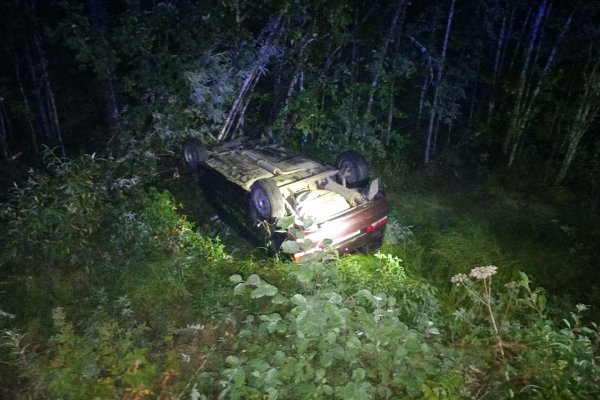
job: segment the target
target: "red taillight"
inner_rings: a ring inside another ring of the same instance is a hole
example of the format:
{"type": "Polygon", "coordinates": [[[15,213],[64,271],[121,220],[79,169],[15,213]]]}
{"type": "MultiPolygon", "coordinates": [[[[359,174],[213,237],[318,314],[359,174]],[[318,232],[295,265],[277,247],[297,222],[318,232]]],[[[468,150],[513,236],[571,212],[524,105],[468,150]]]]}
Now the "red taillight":
{"type": "Polygon", "coordinates": [[[378,220],[370,225],[366,227],[366,232],[369,233],[377,229],[386,225],[388,221],[388,217],[387,216],[378,220]]]}

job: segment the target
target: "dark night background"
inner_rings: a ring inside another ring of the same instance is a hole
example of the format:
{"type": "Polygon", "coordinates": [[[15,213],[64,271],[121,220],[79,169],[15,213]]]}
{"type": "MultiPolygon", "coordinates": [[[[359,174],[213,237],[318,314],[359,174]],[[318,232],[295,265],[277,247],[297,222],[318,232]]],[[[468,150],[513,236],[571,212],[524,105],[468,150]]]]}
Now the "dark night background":
{"type": "MultiPolygon", "coordinates": [[[[385,183],[392,208],[390,219],[405,227],[404,246],[383,247],[404,260],[408,272],[415,256],[416,277],[431,282],[440,292],[440,312],[452,311],[461,298],[448,285],[450,276],[477,265],[496,264],[504,268],[506,282],[523,270],[547,290],[552,307],[543,307],[544,321],[561,321],[575,303],[591,305],[590,320],[599,315],[600,289],[598,266],[600,250],[600,2],[543,0],[350,0],[171,0],[78,1],[4,0],[0,6],[0,190],[2,254],[0,300],[1,326],[14,351],[2,356],[22,371],[3,373],[0,395],[14,396],[20,385],[31,384],[30,396],[65,398],[77,388],[55,384],[69,374],[54,376],[41,365],[75,365],[82,360],[45,342],[63,328],[57,307],[79,309],[76,299],[88,298],[114,280],[122,286],[107,287],[112,297],[126,295],[142,304],[160,300],[156,290],[135,298],[126,282],[142,278],[140,252],[161,260],[188,247],[174,239],[172,226],[187,226],[171,211],[181,202],[184,213],[201,225],[206,212],[190,192],[179,159],[181,144],[190,135],[209,143],[232,137],[277,136],[287,145],[330,162],[342,149],[358,149],[385,183]],[[14,350],[18,328],[41,356],[14,350]],[[43,370],[44,379],[32,377],[43,370]]],[[[156,375],[121,387],[144,387],[149,392],[90,391],[71,396],[179,398],[169,393],[190,388],[167,380],[194,375],[188,371],[175,372],[155,359],[154,371],[163,370],[162,393],[156,375]]],[[[475,398],[477,390],[487,390],[492,398],[506,396],[500,377],[487,387],[479,375],[454,392],[439,390],[437,398],[475,398]]],[[[598,377],[577,395],[576,372],[546,376],[574,383],[554,392],[532,391],[543,398],[592,398],[598,377]]],[[[519,371],[507,387],[547,386],[534,379],[544,370],[519,371]]],[[[215,311],[198,311],[183,301],[165,313],[189,306],[176,323],[215,311]]],[[[199,229],[210,240],[202,245],[212,261],[217,232],[199,229]]],[[[154,347],[166,323],[151,326],[154,347]]],[[[224,266],[222,275],[252,268],[224,266]]],[[[86,317],[73,311],[80,333],[86,317]]],[[[203,381],[210,399],[218,389],[203,381]]],[[[151,321],[156,310],[144,309],[144,317],[151,321]]],[[[531,364],[546,362],[539,354],[531,357],[531,364]]],[[[213,335],[218,336],[226,329],[215,323],[213,335]]],[[[207,288],[227,286],[214,278],[207,288]]],[[[454,337],[443,345],[459,349],[454,337]]],[[[198,282],[189,278],[185,291],[198,282]]],[[[182,341],[171,348],[184,351],[182,341]]],[[[217,343],[204,337],[202,345],[217,343]]]]}

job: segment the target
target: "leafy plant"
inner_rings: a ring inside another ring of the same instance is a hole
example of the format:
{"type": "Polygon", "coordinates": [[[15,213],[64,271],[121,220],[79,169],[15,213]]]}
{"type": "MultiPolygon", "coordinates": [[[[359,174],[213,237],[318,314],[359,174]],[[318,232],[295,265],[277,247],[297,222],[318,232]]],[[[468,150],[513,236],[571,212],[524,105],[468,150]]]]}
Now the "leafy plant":
{"type": "Polygon", "coordinates": [[[121,253],[133,259],[139,258],[142,252],[145,259],[167,253],[202,254],[208,259],[225,259],[229,257],[225,252],[219,238],[210,238],[199,234],[194,230],[194,226],[183,216],[178,213],[178,205],[171,194],[166,191],[161,192],[152,188],[146,193],[142,193],[139,199],[127,204],[131,208],[119,215],[113,227],[113,233],[110,238],[116,246],[115,253],[121,253]]]}
{"type": "Polygon", "coordinates": [[[15,187],[7,201],[0,205],[0,216],[4,223],[0,236],[5,244],[2,250],[4,263],[28,260],[46,265],[74,265],[88,269],[92,264],[109,263],[117,259],[122,264],[142,256],[147,258],[161,254],[177,252],[204,252],[208,258],[227,258],[219,239],[206,238],[194,232],[192,224],[177,213],[177,205],[170,193],[151,188],[147,190],[143,186],[147,177],[124,173],[129,169],[135,170],[137,161],[104,159],[89,154],[72,160],[61,160],[48,150],[46,156],[48,171],[30,171],[28,182],[22,187],[15,187]]]}
{"type": "Polygon", "coordinates": [[[28,181],[23,187],[15,187],[6,203],[1,205],[0,215],[5,225],[0,234],[5,245],[3,248],[4,260],[24,258],[44,259],[57,262],[85,263],[96,257],[94,241],[104,223],[103,205],[109,201],[109,188],[106,174],[109,161],[90,156],[84,156],[76,160],[64,162],[48,150],[45,156],[52,173],[31,171],[28,181]]]}
{"type": "Polygon", "coordinates": [[[8,347],[12,350],[15,364],[19,367],[24,379],[28,381],[27,389],[22,387],[21,398],[31,396],[38,398],[46,397],[72,399],[87,398],[113,398],[118,397],[141,398],[154,392],[153,384],[158,377],[157,366],[150,361],[144,335],[147,329],[144,324],[136,322],[126,296],[116,302],[113,310],[109,304],[99,305],[93,315],[89,318],[81,331],[67,320],[64,309],[60,307],[54,309],[52,315],[57,333],[48,344],[49,348],[46,352],[47,360],[25,344],[24,336],[12,331],[6,331],[3,346],[8,347]]]}
{"type": "MultiPolygon", "coordinates": [[[[497,397],[511,398],[520,393],[539,398],[564,398],[575,399],[592,397],[600,392],[600,381],[598,375],[600,364],[591,339],[599,332],[596,323],[587,328],[582,322],[581,314],[588,307],[578,304],[576,313],[571,313],[569,321],[565,318],[559,326],[547,318],[546,297],[541,289],[531,290],[528,276],[520,272],[520,280],[507,283],[503,292],[500,288],[492,292],[492,277],[496,272],[496,266],[474,267],[468,277],[464,274],[455,275],[451,281],[466,291],[472,303],[468,309],[460,308],[455,313],[456,320],[462,325],[464,330],[456,334],[476,348],[480,346],[476,337],[480,335],[493,339],[494,346],[479,349],[494,361],[495,368],[488,376],[487,391],[497,397]],[[486,314],[490,329],[484,330],[473,329],[480,322],[481,313],[486,314]]],[[[452,325],[454,330],[458,325],[452,325]]]]}
{"type": "MultiPolygon", "coordinates": [[[[419,332],[400,320],[396,297],[363,289],[346,295],[342,289],[341,277],[332,264],[316,255],[310,259],[302,262],[301,268],[292,268],[290,272],[304,289],[298,292],[283,293],[254,274],[245,281],[237,274],[230,278],[236,285],[236,292],[242,294],[247,291],[251,298],[271,298],[271,305],[264,313],[247,315],[237,338],[238,352],[227,357],[228,368],[222,371],[221,384],[225,387],[219,398],[238,398],[246,396],[264,396],[268,398],[319,398],[323,397],[364,399],[373,398],[389,398],[401,396],[420,397],[426,380],[435,381],[443,362],[436,354],[440,343],[432,336],[419,332]]],[[[392,257],[392,263],[398,262],[392,257]]]]}

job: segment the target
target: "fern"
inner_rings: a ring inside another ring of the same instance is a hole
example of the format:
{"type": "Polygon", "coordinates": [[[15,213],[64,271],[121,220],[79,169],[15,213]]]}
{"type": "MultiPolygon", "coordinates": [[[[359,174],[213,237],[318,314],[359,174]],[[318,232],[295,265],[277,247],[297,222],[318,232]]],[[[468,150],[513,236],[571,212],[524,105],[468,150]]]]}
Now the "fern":
{"type": "Polygon", "coordinates": [[[465,385],[466,381],[465,380],[464,374],[454,371],[448,371],[440,376],[439,379],[433,380],[429,380],[422,385],[423,396],[425,400],[452,400],[464,398],[466,394],[465,385]]]}

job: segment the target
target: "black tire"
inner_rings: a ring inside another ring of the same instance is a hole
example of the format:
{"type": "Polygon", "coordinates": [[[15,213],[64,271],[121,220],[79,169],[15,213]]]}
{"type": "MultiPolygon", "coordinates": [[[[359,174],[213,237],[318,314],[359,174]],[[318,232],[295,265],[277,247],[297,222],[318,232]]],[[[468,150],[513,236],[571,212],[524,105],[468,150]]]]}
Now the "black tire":
{"type": "Polygon", "coordinates": [[[279,252],[281,248],[282,243],[289,238],[287,232],[283,231],[276,231],[272,233],[270,238],[268,242],[269,245],[271,250],[275,253],[279,252]]]}
{"type": "Polygon", "coordinates": [[[268,179],[261,179],[254,182],[251,187],[250,202],[251,200],[252,213],[256,215],[257,219],[264,220],[271,222],[285,215],[285,205],[280,191],[275,182],[271,179],[267,178],[268,179]]]}
{"type": "Polygon", "coordinates": [[[363,187],[368,182],[369,176],[369,169],[366,160],[357,152],[350,150],[340,154],[336,162],[336,166],[339,171],[338,177],[341,183],[344,178],[347,186],[352,188],[357,187],[363,187]]]}
{"type": "Polygon", "coordinates": [[[195,138],[188,138],[184,144],[183,149],[183,156],[186,167],[192,171],[197,172],[203,162],[204,163],[208,158],[208,153],[205,146],[199,139],[195,138]]]}

